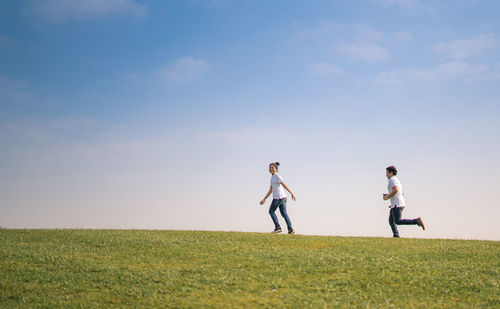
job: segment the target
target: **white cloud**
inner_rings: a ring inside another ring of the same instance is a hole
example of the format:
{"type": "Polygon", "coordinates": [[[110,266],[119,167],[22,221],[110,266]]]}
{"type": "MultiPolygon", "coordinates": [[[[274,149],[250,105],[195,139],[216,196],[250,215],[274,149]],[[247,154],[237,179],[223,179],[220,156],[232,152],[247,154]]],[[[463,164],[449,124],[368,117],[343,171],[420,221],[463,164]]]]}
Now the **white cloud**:
{"type": "Polygon", "coordinates": [[[400,32],[394,33],[392,36],[392,41],[395,43],[400,44],[409,42],[413,40],[413,36],[411,33],[402,31],[400,32]]]}
{"type": "Polygon", "coordinates": [[[385,48],[377,44],[373,43],[353,43],[349,44],[343,44],[338,47],[338,51],[343,54],[347,55],[353,58],[365,61],[373,62],[378,61],[383,61],[389,59],[389,54],[385,48]]]}
{"type": "Polygon", "coordinates": [[[303,29],[298,31],[294,36],[294,40],[299,41],[311,40],[318,39],[322,39],[325,37],[332,36],[337,33],[342,26],[334,22],[329,22],[321,21],[316,25],[312,27],[303,29]]]}
{"type": "Polygon", "coordinates": [[[148,10],[146,6],[138,4],[133,0],[33,0],[29,7],[33,12],[43,18],[55,23],[65,22],[72,19],[79,20],[89,20],[95,18],[102,18],[114,15],[125,15],[137,17],[143,17],[148,15],[148,10]]]}
{"type": "Polygon", "coordinates": [[[321,62],[315,62],[317,63],[310,64],[307,68],[307,70],[310,76],[319,77],[328,77],[334,75],[338,75],[342,73],[342,70],[336,66],[332,64],[321,62]]]}
{"type": "Polygon", "coordinates": [[[224,9],[228,7],[232,4],[232,1],[230,0],[193,0],[198,3],[199,3],[204,7],[208,9],[224,9]]]}
{"type": "Polygon", "coordinates": [[[416,0],[377,0],[377,2],[383,5],[387,6],[391,6],[410,7],[414,7],[420,5],[420,1],[416,0]]]}
{"type": "Polygon", "coordinates": [[[203,75],[209,68],[208,62],[203,59],[197,59],[190,57],[185,57],[177,59],[170,64],[160,69],[158,73],[159,81],[167,83],[192,83],[201,80],[203,75]]]}
{"type": "Polygon", "coordinates": [[[396,7],[403,10],[407,11],[409,13],[413,14],[421,12],[433,15],[436,14],[436,10],[432,5],[427,4],[420,0],[375,0],[375,4],[376,3],[385,7],[396,7]]]}
{"type": "Polygon", "coordinates": [[[16,41],[4,35],[0,34],[0,50],[12,50],[16,45],[16,41]]]}
{"type": "Polygon", "coordinates": [[[460,39],[454,40],[450,42],[444,43],[439,43],[434,45],[433,50],[436,52],[445,54],[454,59],[464,59],[475,55],[479,55],[486,49],[494,47],[496,42],[493,34],[483,34],[476,37],[468,39],[460,39]]]}
{"type": "Polygon", "coordinates": [[[357,30],[357,41],[362,42],[375,42],[379,41],[383,39],[385,35],[381,32],[375,29],[369,28],[362,28],[357,30]]]}
{"type": "Polygon", "coordinates": [[[377,82],[385,84],[400,85],[415,82],[432,82],[449,79],[460,78],[469,81],[480,79],[487,79],[494,73],[490,67],[483,65],[474,65],[464,62],[451,61],[436,66],[430,69],[417,69],[413,68],[399,69],[380,73],[376,79],[377,82]]]}
{"type": "MultiPolygon", "coordinates": [[[[327,45],[327,47],[321,47],[336,50],[338,53],[346,55],[354,59],[371,62],[382,61],[389,59],[390,57],[388,50],[380,43],[388,40],[385,34],[378,30],[357,24],[345,25],[333,22],[320,21],[314,26],[309,28],[303,29],[297,32],[294,37],[295,41],[301,43],[307,40],[307,46],[311,46],[311,42],[316,45],[318,44],[321,46],[327,45]]],[[[314,68],[310,67],[308,71],[321,71],[322,68],[314,68]]]]}
{"type": "Polygon", "coordinates": [[[390,58],[389,54],[386,48],[380,45],[380,41],[384,40],[385,34],[375,29],[363,27],[356,30],[356,35],[353,41],[349,43],[340,44],[337,48],[338,52],[349,56],[354,59],[371,62],[383,61],[390,58]]]}

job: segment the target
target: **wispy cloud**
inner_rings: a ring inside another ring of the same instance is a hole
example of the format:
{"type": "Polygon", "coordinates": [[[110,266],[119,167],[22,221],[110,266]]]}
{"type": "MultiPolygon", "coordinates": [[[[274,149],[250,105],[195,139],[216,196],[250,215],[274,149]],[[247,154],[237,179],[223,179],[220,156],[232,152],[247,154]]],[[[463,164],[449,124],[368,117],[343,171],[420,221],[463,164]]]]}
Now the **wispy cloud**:
{"type": "Polygon", "coordinates": [[[417,0],[376,0],[377,3],[387,6],[392,6],[409,7],[413,7],[421,5],[421,1],[417,0]]]}
{"type": "Polygon", "coordinates": [[[343,54],[350,56],[352,58],[365,61],[373,62],[386,60],[390,58],[387,49],[375,43],[359,42],[355,42],[357,43],[343,44],[338,47],[338,51],[343,54]]]}
{"type": "Polygon", "coordinates": [[[181,84],[197,82],[201,80],[204,73],[208,71],[209,65],[207,61],[203,59],[197,59],[190,57],[183,57],[175,60],[170,64],[163,67],[159,70],[158,75],[160,81],[166,83],[183,83],[181,84]]]}
{"type": "Polygon", "coordinates": [[[489,66],[483,65],[473,65],[466,62],[453,61],[449,62],[443,63],[429,69],[419,69],[413,68],[397,69],[380,73],[375,80],[380,83],[394,85],[399,85],[417,82],[433,82],[443,80],[447,80],[456,78],[460,78],[466,81],[471,81],[481,79],[490,79],[495,70],[489,66]]]}
{"type": "Polygon", "coordinates": [[[343,72],[340,68],[335,65],[329,63],[321,62],[315,62],[317,63],[310,64],[307,68],[308,73],[310,76],[319,77],[328,77],[341,74],[343,72]]]}
{"type": "Polygon", "coordinates": [[[378,30],[371,28],[363,27],[356,30],[357,35],[356,36],[356,40],[360,42],[376,42],[381,41],[385,37],[384,33],[378,30]]]}
{"type": "Polygon", "coordinates": [[[496,42],[495,38],[493,34],[484,34],[468,39],[457,39],[449,42],[443,43],[439,43],[433,46],[433,51],[444,54],[454,59],[464,59],[472,56],[481,55],[484,50],[495,47],[496,42]]]}
{"type": "Polygon", "coordinates": [[[433,15],[436,14],[436,10],[434,6],[428,4],[423,1],[419,0],[373,0],[377,4],[386,7],[395,7],[413,14],[421,12],[433,15]]]}
{"type": "Polygon", "coordinates": [[[293,40],[301,42],[309,40],[322,39],[326,37],[335,35],[343,27],[339,24],[334,22],[320,21],[316,25],[304,28],[297,31],[294,35],[293,40]]]}
{"type": "Polygon", "coordinates": [[[0,51],[3,50],[10,50],[14,49],[16,45],[16,41],[12,39],[5,35],[0,34],[0,51]]]}
{"type": "Polygon", "coordinates": [[[413,40],[413,36],[411,33],[403,31],[401,31],[393,34],[392,34],[391,38],[394,43],[399,44],[407,43],[412,41],[413,40]]]}
{"type": "Polygon", "coordinates": [[[386,48],[381,45],[380,41],[384,39],[385,34],[375,29],[363,27],[357,30],[353,42],[348,43],[338,44],[337,51],[354,59],[371,62],[383,61],[390,58],[389,54],[386,48]]]}
{"type": "Polygon", "coordinates": [[[88,20],[96,18],[103,18],[114,15],[122,15],[138,17],[143,17],[148,15],[148,10],[146,6],[137,3],[133,0],[73,0],[69,1],[65,0],[33,0],[29,5],[28,9],[44,19],[54,23],[61,23],[70,20],[88,20]]]}
{"type": "Polygon", "coordinates": [[[413,40],[413,35],[407,31],[392,32],[383,32],[363,24],[341,24],[334,22],[320,21],[313,25],[296,31],[292,39],[294,43],[298,43],[301,47],[306,46],[320,46],[324,49],[332,50],[338,53],[349,57],[353,59],[368,62],[376,62],[385,61],[391,58],[388,46],[395,47],[395,46],[407,43],[413,40]]]}
{"type": "Polygon", "coordinates": [[[209,9],[224,9],[230,6],[231,6],[232,2],[231,0],[190,0],[192,1],[203,6],[204,8],[209,9]]]}

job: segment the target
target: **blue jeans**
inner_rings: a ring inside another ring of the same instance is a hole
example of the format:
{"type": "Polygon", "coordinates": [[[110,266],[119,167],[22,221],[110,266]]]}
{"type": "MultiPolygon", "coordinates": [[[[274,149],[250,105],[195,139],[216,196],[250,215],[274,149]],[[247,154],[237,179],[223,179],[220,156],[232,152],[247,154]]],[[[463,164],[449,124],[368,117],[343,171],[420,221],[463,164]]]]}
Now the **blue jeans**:
{"type": "Polygon", "coordinates": [[[399,237],[399,233],[398,230],[397,225],[416,225],[418,220],[419,219],[401,219],[401,214],[403,210],[403,207],[395,207],[390,209],[389,223],[391,227],[393,233],[393,237],[399,237]]]}
{"type": "Polygon", "coordinates": [[[275,212],[279,206],[281,215],[285,220],[287,225],[288,231],[292,231],[293,230],[291,222],[286,210],[286,198],[281,198],[283,199],[273,199],[269,209],[269,213],[272,219],[275,226],[275,229],[281,229],[278,219],[275,213],[275,212]]]}

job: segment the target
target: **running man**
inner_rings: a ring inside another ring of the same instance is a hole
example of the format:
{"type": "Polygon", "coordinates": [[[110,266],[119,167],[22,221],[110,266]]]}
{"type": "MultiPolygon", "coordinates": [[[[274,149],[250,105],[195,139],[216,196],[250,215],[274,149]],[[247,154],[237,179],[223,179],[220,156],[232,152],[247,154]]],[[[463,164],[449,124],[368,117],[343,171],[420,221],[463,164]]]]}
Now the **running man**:
{"type": "Polygon", "coordinates": [[[399,234],[398,230],[397,225],[417,225],[421,227],[425,230],[424,224],[421,218],[411,219],[401,219],[402,213],[405,206],[404,194],[403,189],[399,180],[396,176],[397,174],[397,170],[395,166],[390,166],[386,168],[386,175],[388,179],[388,190],[389,194],[383,194],[383,200],[390,200],[391,203],[389,207],[390,209],[389,223],[391,227],[393,233],[393,237],[399,238],[399,234]]]}

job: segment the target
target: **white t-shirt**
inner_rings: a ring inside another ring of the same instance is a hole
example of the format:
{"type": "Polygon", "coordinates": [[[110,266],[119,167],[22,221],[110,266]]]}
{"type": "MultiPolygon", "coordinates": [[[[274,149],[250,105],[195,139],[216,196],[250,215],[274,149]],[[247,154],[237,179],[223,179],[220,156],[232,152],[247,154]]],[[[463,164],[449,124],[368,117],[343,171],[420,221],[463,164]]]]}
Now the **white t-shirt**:
{"type": "Polygon", "coordinates": [[[284,190],[281,184],[283,182],[283,178],[277,173],[276,173],[271,177],[271,181],[270,181],[273,192],[273,199],[281,199],[286,197],[284,190]]]}
{"type": "Polygon", "coordinates": [[[405,201],[403,195],[403,189],[399,180],[396,176],[392,176],[388,181],[388,189],[389,195],[392,191],[392,187],[396,186],[398,187],[398,191],[394,196],[390,198],[391,203],[390,208],[399,207],[404,207],[405,205],[405,201]]]}

